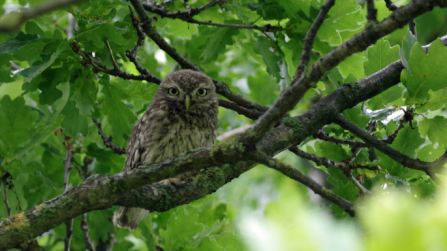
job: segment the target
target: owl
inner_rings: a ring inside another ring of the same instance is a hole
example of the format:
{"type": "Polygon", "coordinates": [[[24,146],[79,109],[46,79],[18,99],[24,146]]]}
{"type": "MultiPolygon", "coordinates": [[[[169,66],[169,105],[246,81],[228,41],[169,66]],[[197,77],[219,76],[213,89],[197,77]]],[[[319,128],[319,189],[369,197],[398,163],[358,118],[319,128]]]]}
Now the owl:
{"type": "MultiPolygon", "coordinates": [[[[131,170],[139,166],[163,161],[191,150],[210,146],[215,143],[218,120],[218,105],[214,85],[211,78],[202,73],[189,70],[181,70],[168,75],[161,83],[153,98],[152,102],[143,116],[134,126],[128,142],[126,161],[123,171],[131,170]]],[[[117,225],[122,228],[136,229],[139,223],[150,212],[146,209],[121,207],[117,217],[117,225]]]]}

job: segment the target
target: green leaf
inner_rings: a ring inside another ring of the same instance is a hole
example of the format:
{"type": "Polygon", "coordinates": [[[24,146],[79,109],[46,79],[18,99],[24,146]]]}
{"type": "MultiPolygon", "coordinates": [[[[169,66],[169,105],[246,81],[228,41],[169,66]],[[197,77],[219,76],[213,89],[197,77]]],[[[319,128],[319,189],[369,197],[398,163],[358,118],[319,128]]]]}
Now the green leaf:
{"type": "Polygon", "coordinates": [[[368,105],[370,109],[375,110],[384,108],[388,104],[402,97],[403,89],[404,88],[400,85],[395,85],[390,88],[384,91],[372,98],[368,101],[368,105]]]}
{"type": "Polygon", "coordinates": [[[443,89],[435,92],[431,90],[427,91],[430,96],[430,97],[426,103],[419,107],[417,107],[415,111],[419,113],[423,113],[429,111],[435,111],[440,109],[444,107],[447,102],[447,89],[443,89]]]}
{"type": "Polygon", "coordinates": [[[114,154],[111,150],[107,150],[101,149],[95,144],[88,145],[86,154],[91,158],[95,158],[96,160],[94,168],[94,173],[101,174],[110,174],[120,172],[124,166],[125,155],[120,155],[114,154]]]}
{"type": "Polygon", "coordinates": [[[362,65],[365,60],[365,57],[360,54],[353,54],[338,65],[340,72],[344,77],[348,77],[351,72],[357,79],[360,79],[365,77],[365,75],[363,69],[363,67],[359,67],[359,65],[362,65]]]}
{"type": "Polygon", "coordinates": [[[402,43],[402,47],[400,50],[400,56],[402,63],[406,69],[410,71],[411,72],[409,64],[411,51],[413,47],[417,42],[417,37],[411,33],[410,29],[408,27],[407,34],[403,40],[402,43]]]}
{"type": "Polygon", "coordinates": [[[299,11],[303,11],[307,17],[310,17],[310,1],[296,0],[278,0],[278,3],[283,7],[290,18],[296,18],[298,17],[298,13],[299,11]]]}
{"type": "Polygon", "coordinates": [[[193,207],[189,206],[178,207],[171,215],[168,221],[166,230],[162,229],[160,231],[160,236],[163,240],[160,245],[166,250],[176,250],[182,247],[184,248],[190,246],[189,242],[195,240],[192,238],[203,230],[203,225],[197,224],[198,218],[198,208],[193,207]]]}
{"type": "Polygon", "coordinates": [[[89,51],[95,51],[98,49],[102,49],[105,45],[105,41],[113,42],[120,46],[123,46],[129,42],[121,35],[126,32],[127,28],[118,28],[109,23],[89,23],[85,25],[79,25],[79,32],[75,33],[75,40],[84,44],[85,48],[89,51]]]}
{"type": "Polygon", "coordinates": [[[133,113],[129,109],[121,100],[128,98],[128,95],[120,88],[109,83],[109,77],[110,76],[106,75],[101,78],[99,82],[103,87],[101,91],[105,96],[105,101],[103,104],[103,110],[108,119],[109,124],[112,126],[113,138],[118,140],[123,139],[123,135],[131,133],[131,127],[137,119],[133,113]]]}
{"type": "Polygon", "coordinates": [[[0,53],[6,53],[18,50],[27,44],[30,43],[38,42],[39,38],[37,35],[33,35],[29,34],[19,33],[15,38],[11,39],[0,45],[0,53]]]}
{"type": "Polygon", "coordinates": [[[72,136],[77,136],[78,132],[85,136],[88,134],[88,122],[87,117],[84,116],[80,114],[79,109],[75,107],[76,103],[72,101],[68,101],[61,113],[65,115],[64,119],[61,124],[61,125],[65,130],[65,134],[72,136]]]}
{"type": "Polygon", "coordinates": [[[233,233],[225,232],[215,236],[212,237],[220,247],[224,248],[227,251],[236,250],[240,251],[249,250],[245,245],[242,238],[238,236],[237,236],[233,233]]]}
{"type": "Polygon", "coordinates": [[[357,4],[355,0],[336,0],[334,6],[330,10],[317,35],[322,41],[325,41],[332,45],[338,45],[342,43],[342,39],[339,31],[356,30],[362,27],[362,23],[365,21],[365,17],[360,13],[361,7],[357,4]]]}
{"type": "Polygon", "coordinates": [[[23,97],[18,97],[12,101],[9,95],[5,95],[0,102],[0,155],[6,159],[13,158],[16,150],[30,139],[28,133],[34,122],[38,118],[38,114],[36,111],[32,111],[30,107],[25,106],[25,102],[23,97]]]}
{"type": "Polygon", "coordinates": [[[226,49],[226,45],[230,45],[234,43],[233,42],[232,36],[236,35],[240,32],[236,29],[227,27],[223,28],[218,27],[214,28],[209,28],[205,27],[207,28],[202,30],[201,31],[200,35],[206,37],[206,41],[197,48],[203,50],[202,55],[199,57],[203,64],[206,64],[211,62],[216,61],[218,56],[225,53],[226,49]]]}
{"type": "Polygon", "coordinates": [[[94,102],[93,98],[96,97],[96,91],[97,93],[96,85],[93,79],[93,74],[91,74],[89,70],[82,70],[83,74],[77,78],[74,84],[75,91],[70,100],[76,102],[76,108],[78,108],[81,115],[89,117],[94,108],[94,102]]]}
{"type": "Polygon", "coordinates": [[[58,58],[59,55],[65,51],[70,50],[71,50],[68,44],[68,40],[62,40],[58,46],[56,52],[50,55],[45,56],[43,57],[43,61],[35,64],[28,68],[27,68],[18,74],[27,77],[25,81],[28,82],[33,79],[33,78],[39,74],[40,74],[51,65],[52,65],[54,61],[58,58]]]}
{"type": "Polygon", "coordinates": [[[325,141],[319,141],[315,142],[315,148],[316,152],[319,157],[324,157],[330,159],[334,161],[341,161],[346,159],[350,157],[349,156],[346,151],[347,150],[343,149],[341,145],[335,144],[325,141]]]}
{"type": "Polygon", "coordinates": [[[368,76],[382,69],[388,65],[398,60],[399,56],[399,46],[395,46],[391,47],[389,41],[384,39],[380,39],[377,43],[370,47],[368,47],[366,52],[367,58],[363,65],[364,67],[365,75],[368,76]]]}
{"type": "Polygon", "coordinates": [[[264,71],[260,71],[259,73],[254,76],[248,76],[247,80],[250,91],[249,95],[251,100],[261,105],[268,106],[272,105],[273,103],[279,95],[280,92],[279,87],[275,80],[268,74],[264,71]]]}
{"type": "Polygon", "coordinates": [[[436,160],[444,154],[445,150],[446,149],[442,146],[437,146],[435,149],[434,144],[430,144],[425,146],[417,152],[417,156],[420,160],[428,162],[432,162],[436,160]]]}
{"type": "Polygon", "coordinates": [[[443,88],[447,87],[447,83],[445,80],[447,77],[447,69],[445,66],[447,63],[447,49],[439,38],[433,42],[429,50],[428,55],[425,54],[425,50],[417,43],[413,48],[410,57],[410,71],[406,69],[403,70],[401,76],[401,80],[407,89],[407,93],[405,96],[406,100],[406,104],[411,105],[418,103],[422,103],[429,98],[429,90],[437,91],[443,88]]]}
{"type": "Polygon", "coordinates": [[[362,111],[356,107],[349,109],[347,109],[344,111],[342,113],[344,117],[357,125],[362,128],[366,126],[370,119],[362,113],[362,111]]]}
{"type": "Polygon", "coordinates": [[[444,146],[447,142],[447,120],[445,117],[437,116],[431,119],[425,118],[423,118],[419,123],[419,131],[422,137],[424,137],[428,136],[428,137],[432,142],[433,143],[437,143],[442,146],[444,146]]]}
{"type": "Polygon", "coordinates": [[[280,71],[279,62],[282,58],[276,54],[276,53],[272,51],[272,47],[273,45],[267,37],[259,36],[258,39],[257,43],[255,44],[254,51],[262,55],[263,60],[266,65],[268,73],[277,79],[281,79],[280,71]]]}

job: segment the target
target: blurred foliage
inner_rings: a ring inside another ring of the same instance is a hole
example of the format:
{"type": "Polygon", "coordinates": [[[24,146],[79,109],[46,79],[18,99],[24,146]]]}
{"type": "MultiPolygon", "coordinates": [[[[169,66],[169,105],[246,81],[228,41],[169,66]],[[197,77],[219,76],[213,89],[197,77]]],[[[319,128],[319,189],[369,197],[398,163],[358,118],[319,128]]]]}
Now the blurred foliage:
{"type": "MultiPolygon", "coordinates": [[[[91,118],[98,118],[117,146],[124,147],[134,122],[143,114],[157,88],[156,84],[143,81],[130,81],[96,72],[73,51],[73,41],[108,67],[114,68],[105,41],[109,41],[114,57],[123,71],[138,75],[136,68],[125,56],[126,51],[134,48],[137,38],[129,13],[127,0],[91,0],[46,14],[29,21],[16,32],[0,34],[0,175],[8,185],[6,191],[13,214],[29,209],[62,193],[66,149],[74,151],[69,185],[74,186],[81,184],[84,170],[91,174],[113,174],[121,171],[126,156],[115,155],[105,147],[91,118]],[[72,38],[68,38],[69,12],[78,23],[72,38]]],[[[166,250],[446,250],[445,193],[425,173],[405,168],[377,150],[365,149],[354,159],[357,165],[380,165],[382,171],[354,170],[354,176],[362,178],[364,186],[376,194],[370,198],[359,197],[359,189],[338,170],[315,165],[286,152],[277,156],[334,190],[339,195],[358,204],[359,218],[351,219],[337,206],[326,203],[299,184],[264,166],[255,167],[207,197],[165,212],[152,212],[134,232],[113,227],[113,213],[118,207],[86,214],[93,243],[107,242],[112,235],[115,250],[154,250],[157,243],[166,250]]],[[[304,38],[324,0],[231,0],[201,12],[195,19],[227,24],[248,24],[282,26],[282,30],[263,32],[256,30],[196,25],[151,14],[158,32],[183,56],[200,67],[209,76],[229,84],[232,91],[264,106],[270,106],[290,83],[301,56],[304,38]]],[[[447,131],[445,114],[446,94],[446,49],[437,37],[447,34],[447,10],[436,8],[416,19],[417,37],[410,34],[407,26],[380,39],[366,50],[352,55],[328,73],[289,114],[296,115],[304,113],[317,101],[342,85],[371,75],[400,58],[406,67],[401,76],[402,83],[343,113],[346,118],[363,128],[374,119],[379,122],[374,135],[382,140],[393,133],[403,115],[399,107],[414,106],[418,113],[413,122],[414,130],[407,124],[399,133],[392,147],[411,157],[427,161],[435,160],[444,153],[447,131]],[[421,46],[432,42],[429,53],[425,54],[421,46]]],[[[311,57],[310,64],[363,29],[366,23],[366,8],[363,0],[337,0],[317,35],[311,57]]],[[[177,68],[178,64],[147,38],[137,57],[141,65],[161,79],[177,68]]],[[[353,154],[350,147],[317,140],[310,137],[299,146],[302,150],[336,161],[345,160],[353,154]]],[[[230,110],[220,108],[218,135],[255,122],[230,110]]],[[[65,226],[60,225],[38,238],[38,243],[48,251],[64,250],[65,226]]],[[[46,1],[2,0],[1,15],[46,1]]],[[[74,233],[71,250],[86,250],[78,217],[74,220],[74,233]]],[[[175,1],[165,8],[171,11],[197,7],[205,4],[207,0],[175,1]]],[[[323,129],[333,137],[355,139],[353,135],[332,124],[323,129]]],[[[378,20],[382,20],[390,14],[383,1],[376,1],[378,20]]],[[[8,217],[4,202],[0,206],[0,218],[8,217]]],[[[399,7],[410,0],[394,0],[399,7]]]]}

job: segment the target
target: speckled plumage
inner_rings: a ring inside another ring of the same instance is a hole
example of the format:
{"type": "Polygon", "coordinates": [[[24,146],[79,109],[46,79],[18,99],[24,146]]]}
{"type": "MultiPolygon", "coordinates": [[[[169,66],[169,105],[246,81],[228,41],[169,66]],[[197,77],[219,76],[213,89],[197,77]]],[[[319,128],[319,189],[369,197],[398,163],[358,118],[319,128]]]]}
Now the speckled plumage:
{"type": "MultiPolygon", "coordinates": [[[[215,93],[215,87],[211,79],[205,74],[188,70],[181,70],[171,74],[163,80],[153,98],[152,102],[143,116],[134,126],[128,142],[127,155],[123,171],[133,169],[140,165],[158,162],[175,157],[184,152],[199,148],[210,146],[214,144],[218,120],[218,105],[215,93]],[[186,109],[186,95],[190,95],[189,109],[186,109]],[[203,96],[199,95],[205,89],[207,93],[203,96]],[[176,91],[171,89],[178,89],[177,95],[171,95],[176,91]]],[[[126,208],[122,207],[119,212],[117,226],[135,230],[139,223],[150,211],[138,208],[126,208]]]]}

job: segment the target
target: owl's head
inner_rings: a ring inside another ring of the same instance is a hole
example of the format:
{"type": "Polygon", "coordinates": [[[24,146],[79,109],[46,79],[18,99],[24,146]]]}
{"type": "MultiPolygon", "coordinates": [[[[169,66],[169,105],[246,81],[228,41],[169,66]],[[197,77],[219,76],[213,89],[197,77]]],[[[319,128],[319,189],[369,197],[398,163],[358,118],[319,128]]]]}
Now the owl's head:
{"type": "Polygon", "coordinates": [[[205,108],[210,106],[216,102],[215,87],[211,78],[202,73],[190,70],[182,70],[172,73],[164,78],[160,85],[156,95],[157,99],[166,101],[172,108],[188,111],[193,111],[199,108],[205,108]]]}

